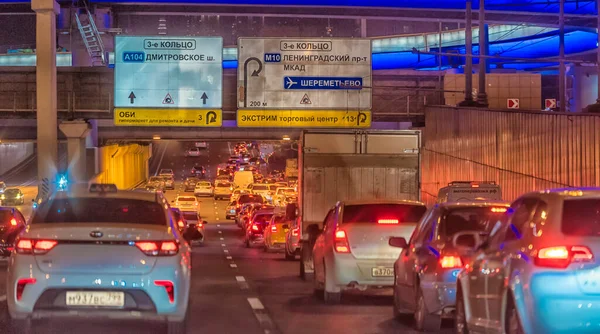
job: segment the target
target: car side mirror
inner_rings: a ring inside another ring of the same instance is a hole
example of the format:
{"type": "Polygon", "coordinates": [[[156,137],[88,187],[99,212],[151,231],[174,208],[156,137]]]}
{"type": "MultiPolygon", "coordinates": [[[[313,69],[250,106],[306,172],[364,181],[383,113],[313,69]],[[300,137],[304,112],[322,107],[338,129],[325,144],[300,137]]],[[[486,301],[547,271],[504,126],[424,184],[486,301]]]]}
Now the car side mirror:
{"type": "Polygon", "coordinates": [[[173,201],[172,199],[171,203],[175,203],[174,199],[173,201]]]}
{"type": "Polygon", "coordinates": [[[402,248],[404,248],[403,249],[408,247],[408,244],[405,238],[403,237],[390,237],[389,240],[389,245],[393,247],[402,248]]]}

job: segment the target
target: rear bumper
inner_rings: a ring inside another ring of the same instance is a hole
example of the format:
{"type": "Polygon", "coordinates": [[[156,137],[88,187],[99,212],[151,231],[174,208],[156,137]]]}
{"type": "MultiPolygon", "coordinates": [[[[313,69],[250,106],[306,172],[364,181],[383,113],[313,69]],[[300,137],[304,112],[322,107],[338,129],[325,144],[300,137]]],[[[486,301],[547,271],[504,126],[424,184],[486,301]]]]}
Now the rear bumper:
{"type": "Polygon", "coordinates": [[[213,196],[213,192],[211,191],[196,191],[195,189],[194,194],[196,196],[213,196]]]}
{"type": "Polygon", "coordinates": [[[372,268],[383,267],[390,268],[394,268],[394,260],[384,259],[360,260],[355,258],[350,254],[334,254],[332,261],[333,265],[330,271],[329,269],[327,274],[332,274],[332,278],[335,285],[342,287],[345,287],[351,285],[356,285],[380,287],[392,287],[394,283],[394,279],[393,275],[384,277],[374,277],[372,274],[372,268]]]}

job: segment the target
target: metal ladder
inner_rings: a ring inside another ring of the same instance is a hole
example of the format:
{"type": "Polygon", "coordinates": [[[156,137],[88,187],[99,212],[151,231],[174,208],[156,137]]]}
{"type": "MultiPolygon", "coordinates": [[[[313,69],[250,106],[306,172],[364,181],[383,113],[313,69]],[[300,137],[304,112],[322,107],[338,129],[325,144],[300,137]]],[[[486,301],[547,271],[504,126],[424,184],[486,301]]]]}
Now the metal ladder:
{"type": "Polygon", "coordinates": [[[106,56],[104,46],[100,34],[94,21],[94,17],[91,13],[85,1],[83,1],[83,8],[80,8],[75,15],[78,28],[81,34],[84,43],[92,62],[92,66],[106,66],[106,56]]]}

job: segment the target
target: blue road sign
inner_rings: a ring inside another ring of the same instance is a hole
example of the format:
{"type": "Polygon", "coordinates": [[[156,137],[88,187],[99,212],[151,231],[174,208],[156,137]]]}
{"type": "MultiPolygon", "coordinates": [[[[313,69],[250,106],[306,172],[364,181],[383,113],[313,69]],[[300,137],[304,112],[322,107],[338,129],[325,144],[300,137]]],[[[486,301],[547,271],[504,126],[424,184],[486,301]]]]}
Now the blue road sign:
{"type": "Polygon", "coordinates": [[[281,54],[279,53],[265,53],[264,57],[264,61],[267,62],[275,62],[273,63],[281,62],[281,54]]]}
{"type": "Polygon", "coordinates": [[[358,90],[362,89],[363,83],[363,79],[360,77],[293,77],[285,76],[283,85],[286,90],[305,90],[309,89],[318,90],[358,90]]]}

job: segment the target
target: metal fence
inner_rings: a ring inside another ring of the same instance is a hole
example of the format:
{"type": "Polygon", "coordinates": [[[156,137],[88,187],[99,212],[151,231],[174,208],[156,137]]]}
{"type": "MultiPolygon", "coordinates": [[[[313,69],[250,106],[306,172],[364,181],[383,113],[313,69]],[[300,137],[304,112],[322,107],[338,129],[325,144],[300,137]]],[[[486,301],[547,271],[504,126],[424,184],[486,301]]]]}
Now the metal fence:
{"type": "Polygon", "coordinates": [[[451,181],[466,180],[495,181],[501,185],[504,199],[511,200],[526,192],[550,188],[576,186],[600,186],[600,115],[588,114],[566,114],[558,113],[498,111],[440,106],[431,106],[426,109],[424,136],[422,199],[430,204],[434,201],[439,189],[451,181]]]}
{"type": "MultiPolygon", "coordinates": [[[[113,107],[113,99],[112,94],[88,94],[71,91],[72,92],[57,92],[57,108],[59,112],[107,112],[111,112],[113,107]]],[[[36,92],[3,92],[0,95],[0,112],[32,112],[36,110],[37,104],[36,92]]]]}

